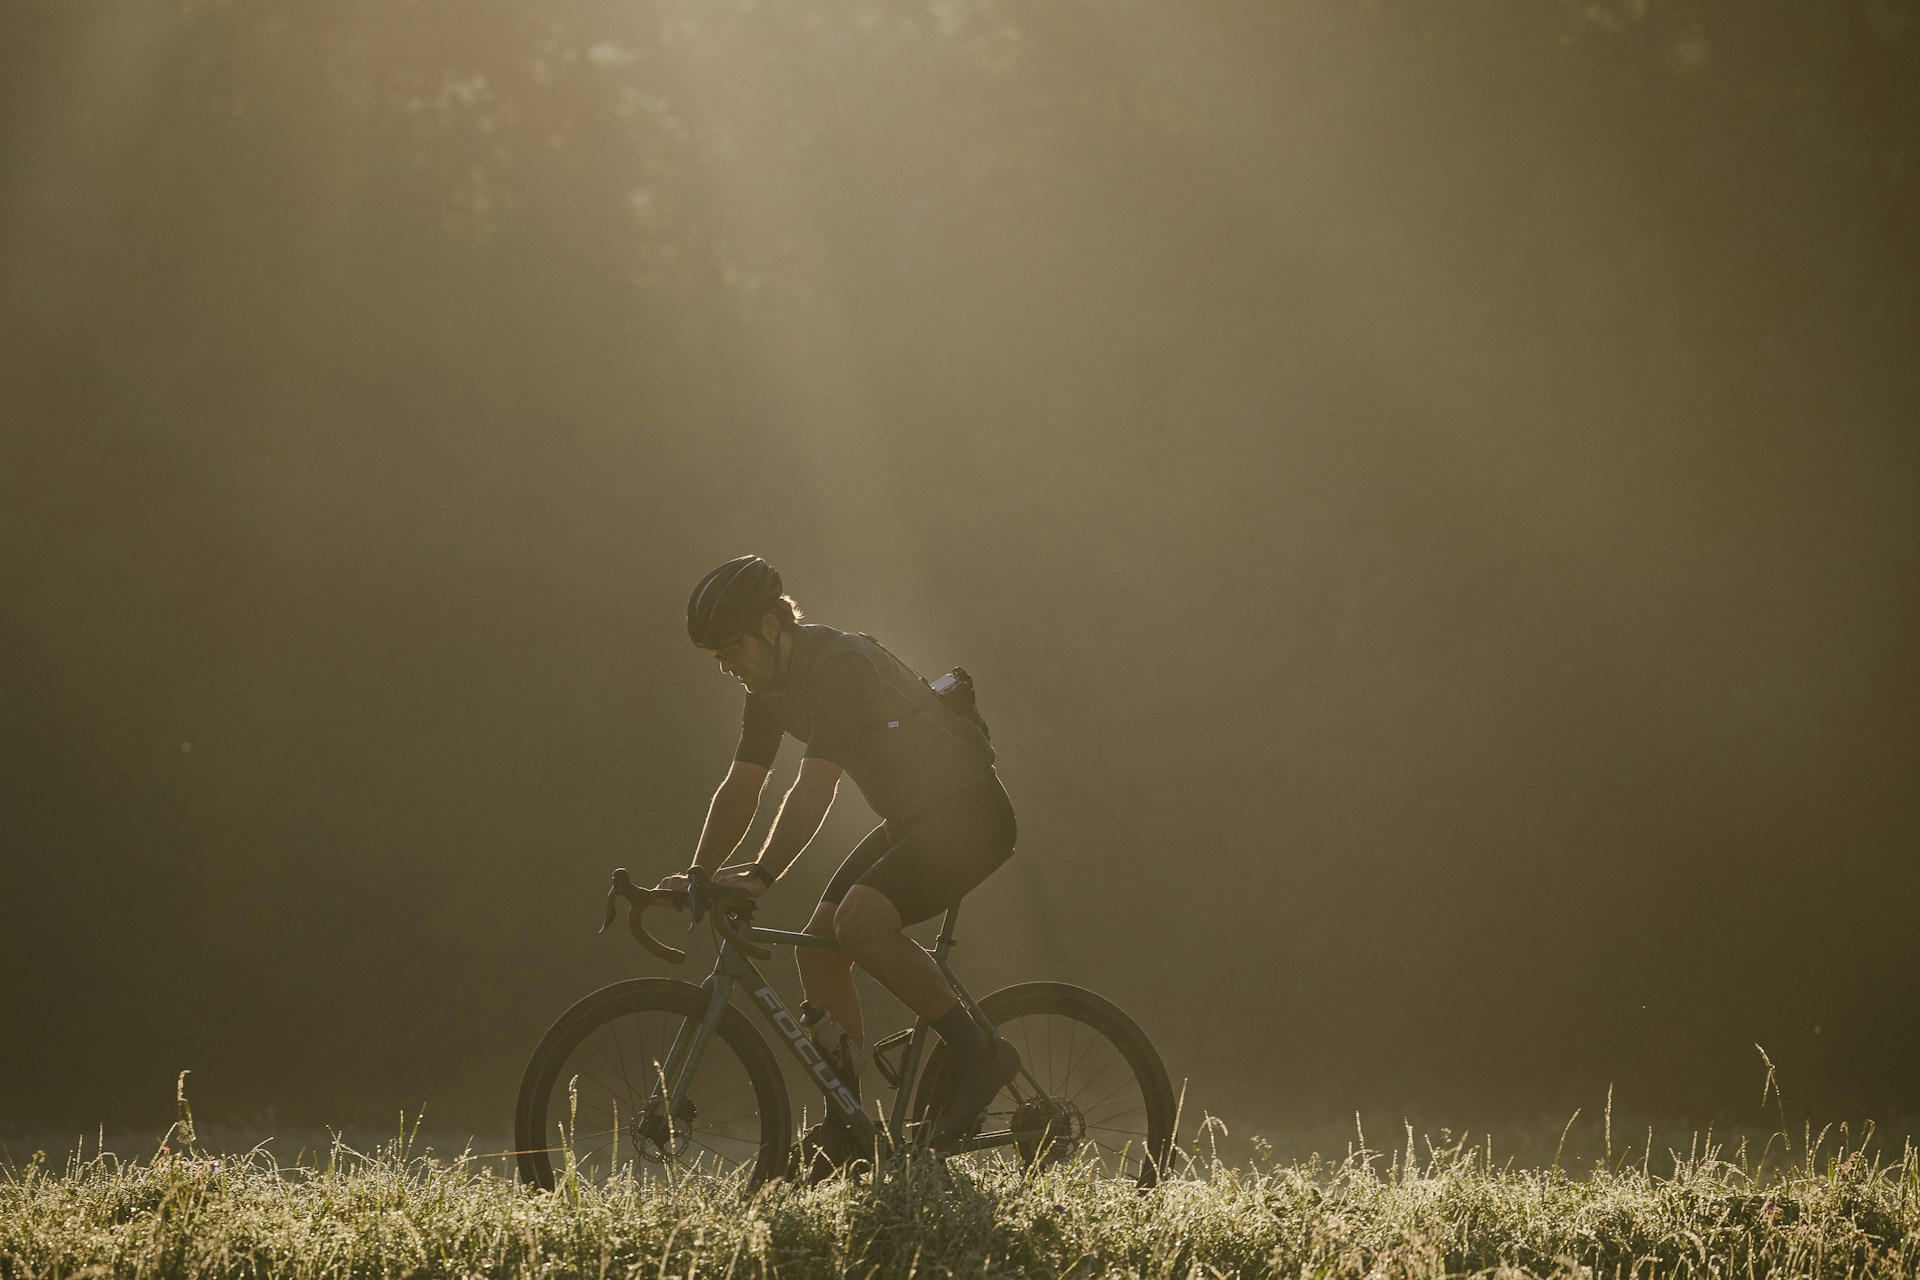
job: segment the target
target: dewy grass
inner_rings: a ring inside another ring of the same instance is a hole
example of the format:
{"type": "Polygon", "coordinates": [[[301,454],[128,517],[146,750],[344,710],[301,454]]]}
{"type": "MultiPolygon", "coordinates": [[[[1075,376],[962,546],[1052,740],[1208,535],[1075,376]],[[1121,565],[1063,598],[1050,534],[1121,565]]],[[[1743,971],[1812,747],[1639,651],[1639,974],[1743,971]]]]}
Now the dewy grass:
{"type": "Polygon", "coordinates": [[[1487,1147],[1427,1143],[1390,1153],[1356,1150],[1343,1162],[1199,1161],[1147,1193],[1076,1166],[1027,1175],[958,1161],[894,1166],[871,1182],[745,1189],[739,1182],[688,1176],[666,1188],[621,1177],[603,1185],[570,1177],[556,1194],[528,1190],[469,1155],[449,1160],[414,1154],[409,1133],[364,1156],[339,1142],[314,1166],[281,1167],[265,1148],[230,1157],[205,1152],[177,1128],[171,1146],[144,1162],[77,1153],[57,1168],[38,1157],[0,1170],[0,1277],[332,1277],[497,1276],[687,1277],[1128,1276],[1814,1276],[1911,1277],[1920,1272],[1920,1152],[1906,1144],[1896,1159],[1796,1135],[1790,1161],[1768,1146],[1764,1168],[1704,1141],[1685,1153],[1623,1155],[1584,1172],[1491,1165],[1487,1147]]]}

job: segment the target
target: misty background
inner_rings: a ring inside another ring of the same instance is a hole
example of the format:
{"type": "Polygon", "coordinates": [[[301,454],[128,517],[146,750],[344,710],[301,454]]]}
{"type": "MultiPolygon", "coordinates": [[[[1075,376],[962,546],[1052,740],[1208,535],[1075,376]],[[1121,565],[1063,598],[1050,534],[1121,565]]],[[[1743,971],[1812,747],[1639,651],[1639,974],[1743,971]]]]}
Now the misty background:
{"type": "MultiPolygon", "coordinates": [[[[824,7],[731,0],[9,2],[0,15],[0,1131],[167,1123],[182,1068],[199,1118],[239,1126],[387,1125],[403,1106],[442,1130],[504,1135],[524,1058],[559,1011],[598,984],[667,968],[596,924],[612,866],[649,878],[683,867],[737,734],[740,691],[684,639],[685,594],[706,569],[749,550],[772,558],[813,620],[875,634],[921,670],[971,669],[1021,818],[1021,851],[962,912],[956,965],[976,992],[1035,977],[1093,986],[1143,1024],[1196,1108],[1274,1135],[1363,1113],[1467,1126],[1614,1105],[1651,1116],[1756,1115],[1763,1044],[1796,1114],[1897,1117],[1920,1109],[1919,759],[1920,14],[1895,1],[854,0],[824,7]]],[[[794,926],[871,817],[847,786],[822,836],[762,911],[794,926]]]]}

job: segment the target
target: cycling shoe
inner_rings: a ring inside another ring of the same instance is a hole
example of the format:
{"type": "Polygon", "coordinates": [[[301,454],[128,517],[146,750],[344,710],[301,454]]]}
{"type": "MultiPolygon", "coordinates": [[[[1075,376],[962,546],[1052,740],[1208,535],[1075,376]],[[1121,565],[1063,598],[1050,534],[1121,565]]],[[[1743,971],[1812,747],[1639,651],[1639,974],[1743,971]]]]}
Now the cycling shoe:
{"type": "Polygon", "coordinates": [[[1000,1091],[1020,1071],[1021,1059],[1015,1047],[1005,1039],[995,1037],[992,1056],[983,1062],[959,1065],[953,1068],[947,1099],[936,1124],[932,1139],[935,1146],[950,1144],[970,1135],[988,1105],[1000,1091]]]}
{"type": "Polygon", "coordinates": [[[867,1172],[870,1162],[859,1138],[844,1124],[830,1120],[812,1126],[800,1136],[790,1156],[790,1173],[807,1185],[815,1185],[840,1172],[856,1177],[867,1172]]]}

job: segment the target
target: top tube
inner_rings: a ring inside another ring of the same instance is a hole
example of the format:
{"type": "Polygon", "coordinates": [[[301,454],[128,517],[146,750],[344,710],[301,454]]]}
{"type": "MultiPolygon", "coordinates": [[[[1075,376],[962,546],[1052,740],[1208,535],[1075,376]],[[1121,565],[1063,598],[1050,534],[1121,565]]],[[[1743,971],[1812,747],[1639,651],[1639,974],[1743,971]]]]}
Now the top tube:
{"type": "Polygon", "coordinates": [[[837,941],[832,935],[820,935],[797,931],[772,929],[749,925],[741,934],[750,941],[759,943],[836,950],[840,949],[837,941]]]}
{"type": "MultiPolygon", "coordinates": [[[[755,943],[832,950],[840,950],[837,940],[830,935],[814,934],[801,931],[773,929],[749,924],[739,930],[740,936],[746,940],[755,943]]],[[[958,913],[957,903],[945,913],[934,950],[941,953],[952,944],[952,929],[958,913]]]]}

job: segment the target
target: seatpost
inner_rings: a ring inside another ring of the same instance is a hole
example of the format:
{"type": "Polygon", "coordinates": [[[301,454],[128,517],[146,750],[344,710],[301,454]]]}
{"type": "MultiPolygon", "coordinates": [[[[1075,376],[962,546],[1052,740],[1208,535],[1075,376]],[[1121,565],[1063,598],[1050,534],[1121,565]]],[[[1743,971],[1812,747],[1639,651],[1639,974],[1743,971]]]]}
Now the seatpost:
{"type": "Polygon", "coordinates": [[[942,952],[956,945],[952,930],[957,919],[959,906],[956,902],[945,914],[941,928],[936,940],[935,949],[942,952]]]}

